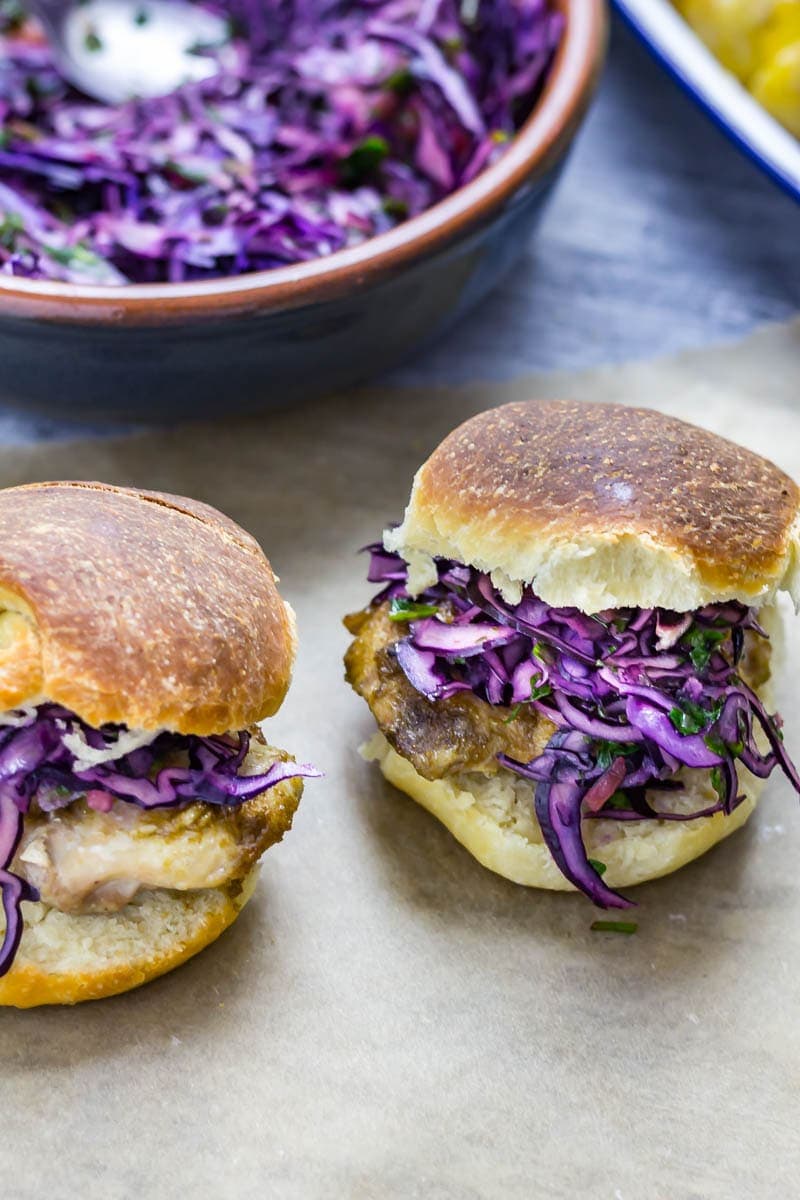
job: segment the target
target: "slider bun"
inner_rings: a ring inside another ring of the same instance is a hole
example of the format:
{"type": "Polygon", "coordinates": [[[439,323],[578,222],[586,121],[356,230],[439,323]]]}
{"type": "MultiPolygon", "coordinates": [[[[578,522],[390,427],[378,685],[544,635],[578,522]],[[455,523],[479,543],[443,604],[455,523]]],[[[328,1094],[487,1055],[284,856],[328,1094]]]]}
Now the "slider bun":
{"type": "MultiPolygon", "coordinates": [[[[181,891],[170,889],[143,889],[117,913],[67,914],[42,902],[23,902],[23,933],[13,966],[0,980],[0,1006],[29,1007],[47,1004],[71,1004],[126,992],[172,970],[216,940],[236,918],[253,893],[260,867],[249,858],[243,863],[244,877],[213,888],[181,891]]],[[[303,792],[302,779],[288,779],[241,804],[241,839],[255,841],[260,849],[279,842],[289,828],[303,792]]],[[[275,757],[271,747],[252,742],[247,761],[251,770],[266,770],[275,757]]],[[[179,871],[181,849],[167,838],[167,849],[179,871]]],[[[201,827],[194,829],[198,849],[203,836],[201,827]]],[[[5,927],[0,909],[0,929],[5,927]]]]}
{"type": "Polygon", "coordinates": [[[235,523],[208,505],[184,498],[97,483],[54,482],[0,490],[0,710],[51,700],[70,708],[92,726],[120,722],[134,729],[203,734],[246,728],[279,709],[289,684],[296,643],[293,612],[279,595],[274,574],[258,543],[235,523]]]}
{"type": "Polygon", "coordinates": [[[12,970],[0,980],[0,1005],[25,1008],[49,1004],[69,1004],[116,995],[139,986],[175,968],[217,939],[236,918],[253,893],[259,870],[257,865],[241,883],[232,887],[186,892],[163,890],[144,891],[118,913],[74,916],[38,903],[23,903],[25,930],[12,970]]]}
{"type": "Polygon", "coordinates": [[[660,607],[686,612],[731,597],[756,606],[784,588],[800,604],[800,492],[794,482],[770,462],[723,438],[652,410],[616,405],[554,401],[509,404],[477,415],[449,434],[418,472],[402,526],[386,534],[386,546],[399,552],[410,565],[409,586],[417,592],[431,583],[431,556],[453,559],[490,573],[509,601],[519,600],[521,585],[530,584],[542,599],[554,606],[574,605],[589,613],[617,607],[660,607]]]}
{"type": "MultiPolygon", "coordinates": [[[[364,750],[365,757],[377,761],[386,779],[433,814],[482,865],[517,884],[559,891],[577,890],[561,873],[544,842],[533,812],[533,786],[502,771],[493,776],[472,775],[433,781],[425,779],[377,733],[364,750]]],[[[603,881],[613,888],[624,888],[669,874],[708,851],[713,846],[742,826],[752,813],[764,782],[742,771],[739,790],[747,797],[729,817],[722,814],[685,822],[641,822],[583,821],[583,833],[589,857],[606,863],[603,881]]],[[[708,781],[708,772],[684,772],[685,790],[681,795],[688,811],[713,804],[717,798],[708,781]]],[[[651,794],[650,798],[656,807],[666,808],[668,793],[651,794]]]]}

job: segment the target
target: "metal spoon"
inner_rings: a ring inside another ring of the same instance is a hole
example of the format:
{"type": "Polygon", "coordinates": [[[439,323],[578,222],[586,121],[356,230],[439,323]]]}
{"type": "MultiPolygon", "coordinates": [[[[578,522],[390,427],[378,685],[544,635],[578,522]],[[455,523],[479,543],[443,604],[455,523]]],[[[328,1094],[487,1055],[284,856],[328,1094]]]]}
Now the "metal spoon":
{"type": "Polygon", "coordinates": [[[26,0],[29,9],[43,25],[63,75],[82,92],[104,103],[117,104],[135,98],[146,98],[169,94],[184,83],[210,78],[219,70],[215,56],[200,52],[223,44],[230,37],[226,20],[183,0],[77,0],[26,0]]]}

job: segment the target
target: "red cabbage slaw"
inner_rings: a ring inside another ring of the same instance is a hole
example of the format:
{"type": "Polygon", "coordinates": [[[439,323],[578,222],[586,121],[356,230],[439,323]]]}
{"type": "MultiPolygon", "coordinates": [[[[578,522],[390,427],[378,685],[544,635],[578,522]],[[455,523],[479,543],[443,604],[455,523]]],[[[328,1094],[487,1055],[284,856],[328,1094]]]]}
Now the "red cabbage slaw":
{"type": "Polygon", "coordinates": [[[189,280],[244,273],[309,260],[360,242],[419,213],[473,178],[498,157],[534,106],[562,32],[563,19],[548,0],[235,0],[224,7],[231,19],[231,40],[214,50],[222,72],[212,80],[186,85],[168,97],[110,107],[84,98],[60,78],[48,47],[26,30],[15,0],[0,0],[0,274],[106,285],[189,280]]]}
{"type": "Polygon", "coordinates": [[[107,810],[116,798],[144,809],[175,807],[197,800],[214,805],[237,806],[288,779],[320,777],[313,766],[277,761],[265,773],[246,775],[239,773],[251,745],[249,732],[204,737],[163,732],[124,754],[127,731],[117,725],[94,729],[68,710],[52,703],[0,715],[0,883],[6,928],[0,952],[0,977],[11,968],[23,931],[21,900],[38,900],[36,890],[10,870],[23,830],[24,818],[34,801],[44,813],[66,806],[83,795],[91,806],[107,810]],[[186,765],[168,765],[180,757],[186,765]]]}
{"type": "Polygon", "coordinates": [[[633,903],[607,886],[586,852],[581,831],[582,819],[685,821],[732,811],[745,799],[738,792],[736,761],[763,779],[778,765],[800,793],[800,777],[783,745],[780,717],[767,713],[761,700],[737,673],[747,632],[766,638],[753,609],[736,602],[709,605],[691,614],[655,609],[622,609],[588,615],[573,607],[552,608],[527,588],[519,604],[507,605],[486,574],[453,561],[437,560],[438,583],[415,598],[406,589],[407,568],[403,559],[377,544],[366,548],[371,554],[370,581],[384,585],[372,603],[389,603],[392,619],[409,623],[409,633],[394,646],[395,659],[413,686],[432,702],[468,690],[492,705],[513,706],[511,716],[528,704],[558,727],[542,754],[526,764],[499,754],[500,764],[535,784],[535,811],[546,844],[563,875],[602,908],[626,908],[633,903]],[[654,809],[646,793],[681,788],[674,775],[682,767],[709,769],[717,801],[698,812],[680,813],[654,809]],[[770,749],[760,750],[755,730],[761,730],[770,749]]]}

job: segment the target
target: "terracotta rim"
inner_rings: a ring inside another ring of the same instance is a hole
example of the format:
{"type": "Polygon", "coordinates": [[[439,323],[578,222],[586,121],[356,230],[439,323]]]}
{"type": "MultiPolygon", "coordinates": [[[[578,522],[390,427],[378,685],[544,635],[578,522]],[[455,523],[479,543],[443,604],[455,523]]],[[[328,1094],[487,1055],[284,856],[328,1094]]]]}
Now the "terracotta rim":
{"type": "Polygon", "coordinates": [[[198,282],[137,285],[115,288],[15,279],[12,284],[0,279],[0,316],[64,321],[137,324],[236,315],[263,310],[280,311],[350,293],[439,250],[485,223],[532,179],[559,159],[572,137],[592,95],[604,55],[607,23],[605,0],[557,0],[567,20],[564,38],[539,104],[502,158],[457,192],[407,222],[360,245],[310,262],[239,276],[198,282]]]}

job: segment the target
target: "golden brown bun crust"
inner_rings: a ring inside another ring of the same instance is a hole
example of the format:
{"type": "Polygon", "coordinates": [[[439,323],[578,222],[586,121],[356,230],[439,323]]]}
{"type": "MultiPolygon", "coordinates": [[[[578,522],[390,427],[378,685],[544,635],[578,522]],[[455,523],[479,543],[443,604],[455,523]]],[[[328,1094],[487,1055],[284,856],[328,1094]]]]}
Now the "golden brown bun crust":
{"type": "Polygon", "coordinates": [[[274,573],[256,541],[235,523],[208,505],[184,498],[97,483],[54,482],[0,490],[0,710],[47,699],[65,705],[95,727],[111,721],[137,729],[163,729],[200,734],[245,728],[278,710],[288,687],[295,650],[294,615],[278,594],[274,573]]]}
{"type": "Polygon", "coordinates": [[[26,954],[24,940],[11,971],[0,979],[0,1006],[27,1008],[50,1004],[73,1004],[120,994],[142,985],[182,964],[217,939],[231,925],[251,896],[260,870],[256,866],[239,886],[195,892],[151,891],[114,916],[78,917],[50,910],[24,935],[31,940],[37,937],[36,956],[26,954]]]}
{"type": "Polygon", "coordinates": [[[551,604],[575,603],[590,610],[635,605],[693,609],[714,599],[738,597],[749,603],[767,597],[782,585],[796,591],[799,488],[790,478],[765,459],[718,436],[652,410],[618,405],[555,401],[510,404],[475,416],[448,436],[419,471],[403,526],[386,540],[413,562],[414,554],[453,557],[513,581],[529,583],[551,604]]]}

